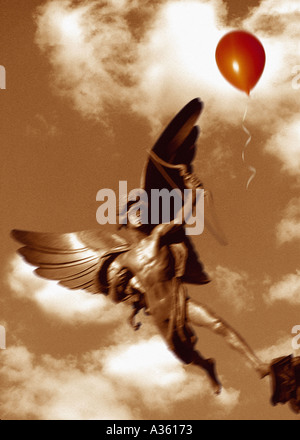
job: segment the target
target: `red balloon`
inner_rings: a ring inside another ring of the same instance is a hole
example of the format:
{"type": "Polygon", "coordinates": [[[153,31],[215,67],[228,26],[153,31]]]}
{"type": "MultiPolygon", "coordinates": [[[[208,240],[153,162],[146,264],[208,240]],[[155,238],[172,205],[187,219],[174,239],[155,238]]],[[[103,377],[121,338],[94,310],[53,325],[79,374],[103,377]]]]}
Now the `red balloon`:
{"type": "Polygon", "coordinates": [[[235,87],[245,92],[249,95],[251,91],[257,83],[263,72],[266,58],[264,49],[260,41],[255,36],[248,32],[236,30],[228,33],[219,41],[215,55],[217,64],[220,71],[227,81],[228,81],[235,87]]]}

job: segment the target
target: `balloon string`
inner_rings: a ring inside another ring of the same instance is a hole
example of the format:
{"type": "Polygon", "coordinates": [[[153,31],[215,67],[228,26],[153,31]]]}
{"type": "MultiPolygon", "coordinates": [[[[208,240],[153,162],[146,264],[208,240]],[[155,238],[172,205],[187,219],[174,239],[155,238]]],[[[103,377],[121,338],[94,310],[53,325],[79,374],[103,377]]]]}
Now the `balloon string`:
{"type": "MultiPolygon", "coordinates": [[[[244,114],[242,123],[242,127],[244,131],[248,136],[248,138],[244,146],[244,148],[242,152],[242,159],[245,164],[245,152],[248,146],[251,141],[252,137],[250,132],[247,128],[244,123],[245,123],[246,118],[248,110],[248,102],[247,102],[244,114]]],[[[246,187],[247,190],[251,182],[254,178],[256,174],[256,169],[252,166],[248,166],[248,169],[252,174],[248,180],[246,187]]]]}

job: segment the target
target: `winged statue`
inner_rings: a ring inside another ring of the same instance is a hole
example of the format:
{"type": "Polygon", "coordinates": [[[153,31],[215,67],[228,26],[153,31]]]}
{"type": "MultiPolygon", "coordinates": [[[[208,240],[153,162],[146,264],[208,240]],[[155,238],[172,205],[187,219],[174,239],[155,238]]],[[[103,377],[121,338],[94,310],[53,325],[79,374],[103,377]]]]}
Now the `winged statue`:
{"type": "MultiPolygon", "coordinates": [[[[221,393],[221,384],[216,371],[215,359],[206,358],[196,349],[197,339],[192,325],[207,328],[224,338],[226,342],[249,362],[261,378],[271,374],[274,386],[273,405],[283,401],[282,392],[281,370],[276,367],[278,359],[270,365],[262,362],[244,339],[228,324],[205,305],[190,298],[187,292],[186,284],[203,285],[211,281],[186,231],[186,226],[183,217],[184,201],[182,198],[181,209],[173,212],[169,222],[165,223],[160,220],[155,223],[125,222],[124,227],[127,232],[126,239],[117,229],[115,233],[106,232],[104,225],[94,230],[66,233],[47,233],[13,230],[12,235],[22,246],[19,251],[26,261],[36,267],[35,272],[38,276],[51,280],[55,280],[68,289],[82,289],[94,294],[103,294],[116,303],[123,302],[129,305],[128,320],[136,331],[141,325],[134,320],[141,309],[152,319],[168,347],[183,363],[197,365],[205,371],[216,394],[221,393]]],[[[151,150],[142,173],[141,188],[149,195],[152,189],[177,189],[179,194],[191,188],[195,204],[195,189],[204,189],[202,181],[193,173],[193,160],[196,153],[199,130],[197,122],[203,108],[203,102],[197,98],[191,101],[172,119],[151,150]]],[[[205,226],[209,228],[223,245],[227,242],[223,233],[206,221],[205,226]]],[[[294,380],[293,397],[294,410],[299,406],[299,392],[295,395],[300,387],[294,380]]],[[[126,200],[119,215],[128,217],[133,201],[126,200]]],[[[297,364],[290,360],[289,366],[297,364]]]]}

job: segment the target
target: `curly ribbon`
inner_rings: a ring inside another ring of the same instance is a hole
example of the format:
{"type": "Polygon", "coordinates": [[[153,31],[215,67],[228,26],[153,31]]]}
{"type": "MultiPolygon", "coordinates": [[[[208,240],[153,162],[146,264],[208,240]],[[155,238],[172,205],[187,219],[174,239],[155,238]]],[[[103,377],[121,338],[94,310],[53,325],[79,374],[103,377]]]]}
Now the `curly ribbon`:
{"type": "MultiPolygon", "coordinates": [[[[247,128],[244,123],[245,123],[246,118],[248,109],[248,102],[247,102],[245,111],[242,122],[242,127],[245,133],[247,134],[248,138],[244,146],[244,148],[242,152],[242,159],[245,164],[245,152],[248,146],[251,141],[252,137],[249,130],[247,128]]],[[[254,178],[256,174],[256,169],[252,166],[248,166],[248,170],[252,173],[249,179],[248,180],[246,187],[247,190],[251,182],[254,178]]]]}

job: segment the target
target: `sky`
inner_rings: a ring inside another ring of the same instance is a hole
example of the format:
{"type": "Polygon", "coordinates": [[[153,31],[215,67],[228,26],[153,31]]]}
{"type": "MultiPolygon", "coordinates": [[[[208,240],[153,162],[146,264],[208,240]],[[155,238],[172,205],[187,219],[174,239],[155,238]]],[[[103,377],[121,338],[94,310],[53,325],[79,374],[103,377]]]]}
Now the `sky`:
{"type": "Polygon", "coordinates": [[[298,116],[300,91],[300,6],[298,0],[260,0],[242,2],[235,0],[155,0],[88,0],[79,2],[68,0],[1,0],[0,17],[1,40],[0,61],[6,72],[6,89],[0,90],[1,131],[0,194],[1,208],[1,271],[0,324],[6,328],[6,350],[0,350],[0,420],[79,419],[130,420],[299,419],[286,405],[270,406],[271,388],[269,377],[261,381],[240,356],[228,348],[222,338],[197,328],[198,348],[205,357],[214,357],[223,386],[222,395],[214,396],[204,373],[181,363],[168,350],[149,317],[141,316],[142,326],[137,333],[127,323],[128,311],[124,304],[115,305],[103,296],[68,290],[36,276],[16,253],[18,246],[9,235],[12,228],[34,231],[65,232],[103,228],[96,222],[96,194],[102,187],[117,190],[119,181],[126,180],[130,189],[139,187],[141,173],[149,150],[167,123],[191,99],[200,97],[205,106],[199,122],[201,131],[194,170],[213,194],[219,221],[227,236],[228,246],[221,246],[207,230],[192,239],[212,280],[209,285],[187,288],[191,297],[207,305],[240,332],[264,362],[288,354],[300,355],[300,350],[293,343],[293,328],[300,324],[300,133],[298,116]],[[258,37],[265,49],[266,63],[263,74],[249,97],[224,80],[215,62],[215,49],[222,36],[234,29],[246,30],[258,37]],[[248,136],[241,124],[247,107],[245,125],[252,139],[245,149],[248,136]],[[257,169],[248,189],[249,167],[257,169]]]}

